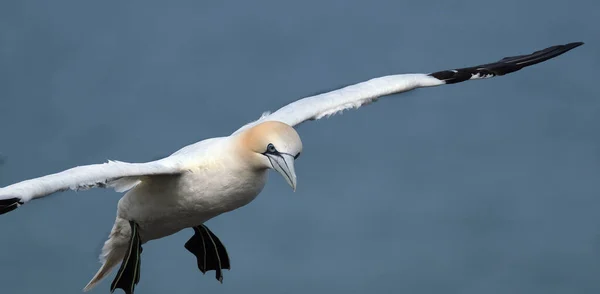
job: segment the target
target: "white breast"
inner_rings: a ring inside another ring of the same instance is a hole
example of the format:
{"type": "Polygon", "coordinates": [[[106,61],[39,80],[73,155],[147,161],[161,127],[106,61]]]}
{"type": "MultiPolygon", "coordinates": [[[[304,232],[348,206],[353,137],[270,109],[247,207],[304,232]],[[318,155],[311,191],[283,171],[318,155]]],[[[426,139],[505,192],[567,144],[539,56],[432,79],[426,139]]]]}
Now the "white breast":
{"type": "Polygon", "coordinates": [[[163,237],[177,232],[182,229],[199,225],[212,218],[221,214],[241,207],[253,201],[264,187],[267,177],[267,170],[259,171],[232,163],[230,158],[224,157],[220,159],[213,157],[208,164],[203,164],[180,175],[153,176],[142,180],[142,183],[131,190],[119,201],[118,216],[125,219],[136,221],[139,225],[142,238],[146,241],[163,237]]]}

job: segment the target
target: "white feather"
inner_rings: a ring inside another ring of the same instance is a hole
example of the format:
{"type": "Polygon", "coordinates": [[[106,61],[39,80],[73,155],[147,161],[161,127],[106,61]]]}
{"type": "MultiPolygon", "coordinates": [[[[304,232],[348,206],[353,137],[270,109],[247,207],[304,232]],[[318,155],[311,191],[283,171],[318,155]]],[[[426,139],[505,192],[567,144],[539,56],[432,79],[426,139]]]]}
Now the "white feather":
{"type": "Polygon", "coordinates": [[[264,114],[257,120],[243,126],[233,133],[238,133],[253,126],[265,121],[281,121],[291,126],[295,126],[307,120],[316,120],[333,115],[348,109],[355,109],[368,104],[378,99],[379,97],[408,91],[421,87],[427,87],[443,85],[444,82],[426,74],[402,74],[387,76],[376,78],[326,93],[304,98],[291,103],[270,114],[264,114]]]}
{"type": "Polygon", "coordinates": [[[103,164],[95,164],[75,167],[61,172],[23,181],[6,187],[0,188],[0,199],[20,198],[22,202],[27,202],[33,199],[45,196],[59,191],[68,190],[85,190],[97,187],[113,187],[119,190],[127,190],[134,186],[135,177],[150,175],[180,173],[182,170],[182,160],[176,157],[169,157],[161,160],[145,163],[128,163],[116,161],[109,161],[103,164]],[[128,177],[126,180],[118,181],[124,177],[128,177]]]}

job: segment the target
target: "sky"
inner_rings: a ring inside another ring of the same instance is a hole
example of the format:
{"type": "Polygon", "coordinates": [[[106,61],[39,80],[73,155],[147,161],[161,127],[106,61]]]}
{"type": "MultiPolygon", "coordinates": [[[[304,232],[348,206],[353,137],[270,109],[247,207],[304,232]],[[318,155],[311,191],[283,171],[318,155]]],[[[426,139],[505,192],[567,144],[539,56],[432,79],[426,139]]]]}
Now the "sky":
{"type": "MultiPolygon", "coordinates": [[[[212,272],[204,276],[197,270],[195,258],[183,246],[193,233],[190,229],[144,245],[141,278],[135,293],[401,293],[599,293],[600,287],[600,97],[596,76],[600,63],[597,23],[600,2],[591,0],[419,1],[306,0],[302,1],[145,1],[5,0],[0,7],[0,186],[82,165],[113,160],[141,162],[165,156],[186,145],[206,138],[228,135],[238,127],[296,99],[387,74],[429,72],[486,63],[564,43],[582,41],[587,44],[547,62],[501,77],[415,91],[386,97],[369,106],[297,127],[305,148],[296,165],[299,186],[295,194],[278,174],[272,172],[263,193],[249,205],[206,222],[228,249],[232,266],[220,285],[212,272]]],[[[99,189],[82,192],[63,192],[35,201],[0,218],[0,282],[2,293],[79,293],[100,266],[96,258],[112,226],[120,193],[99,189]]],[[[114,273],[90,293],[108,293],[114,273]]]]}

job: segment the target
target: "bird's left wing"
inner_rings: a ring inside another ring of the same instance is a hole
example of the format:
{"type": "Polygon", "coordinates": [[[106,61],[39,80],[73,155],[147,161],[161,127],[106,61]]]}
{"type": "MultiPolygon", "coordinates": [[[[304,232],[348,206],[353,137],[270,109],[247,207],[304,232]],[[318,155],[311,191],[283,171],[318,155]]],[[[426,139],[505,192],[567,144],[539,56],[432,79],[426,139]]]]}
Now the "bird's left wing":
{"type": "Polygon", "coordinates": [[[583,42],[576,42],[567,44],[554,46],[525,55],[506,57],[496,62],[470,67],[440,71],[428,74],[404,74],[392,75],[376,78],[360,83],[352,85],[330,92],[301,99],[291,103],[270,114],[266,113],[258,120],[245,125],[234,133],[236,133],[265,121],[281,121],[291,126],[295,126],[307,120],[315,120],[326,117],[347,109],[360,107],[374,101],[379,97],[408,91],[418,88],[458,83],[463,81],[481,79],[504,75],[558,56],[583,44],[583,42]]]}
{"type": "Polygon", "coordinates": [[[115,161],[110,161],[106,163],[81,166],[75,167],[61,172],[23,181],[6,187],[0,188],[0,214],[8,212],[33,199],[42,197],[59,191],[70,190],[80,190],[98,187],[105,188],[114,188],[118,191],[124,191],[129,189],[139,182],[139,178],[144,176],[166,174],[177,174],[184,171],[183,161],[176,156],[172,156],[160,160],[144,163],[130,163],[115,161]]]}

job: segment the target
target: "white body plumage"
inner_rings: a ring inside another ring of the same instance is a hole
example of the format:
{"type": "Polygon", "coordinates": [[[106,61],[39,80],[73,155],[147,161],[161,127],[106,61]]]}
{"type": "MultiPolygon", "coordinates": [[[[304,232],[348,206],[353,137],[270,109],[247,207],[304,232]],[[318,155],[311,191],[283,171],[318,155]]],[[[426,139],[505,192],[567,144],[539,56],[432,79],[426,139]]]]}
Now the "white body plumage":
{"type": "Polygon", "coordinates": [[[145,242],[172,234],[182,229],[198,225],[218,215],[241,207],[251,202],[260,192],[266,183],[268,169],[255,169],[238,158],[239,154],[232,146],[232,140],[228,137],[202,141],[188,147],[183,154],[176,152],[175,156],[184,156],[191,159],[196,163],[180,174],[170,175],[155,175],[146,177],[143,181],[125,194],[119,202],[117,216],[127,220],[134,220],[139,224],[141,238],[145,242]]]}

